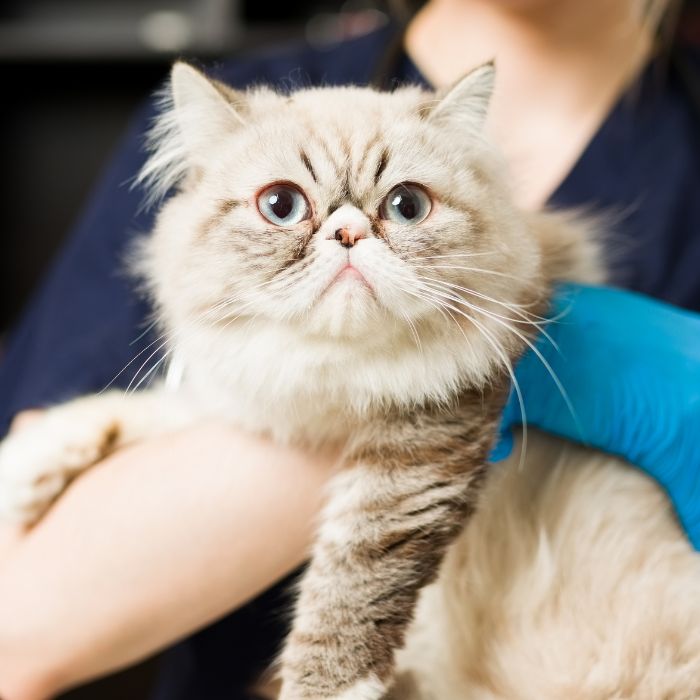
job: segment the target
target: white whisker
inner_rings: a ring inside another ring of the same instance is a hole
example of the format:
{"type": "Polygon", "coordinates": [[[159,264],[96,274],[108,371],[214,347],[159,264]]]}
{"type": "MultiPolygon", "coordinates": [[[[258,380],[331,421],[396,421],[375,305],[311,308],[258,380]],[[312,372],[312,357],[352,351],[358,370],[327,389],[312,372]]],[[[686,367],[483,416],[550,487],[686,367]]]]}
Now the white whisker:
{"type": "Polygon", "coordinates": [[[483,251],[485,252],[467,253],[462,253],[446,254],[426,256],[417,256],[411,259],[414,260],[429,260],[436,259],[459,258],[465,258],[463,257],[471,258],[484,256],[497,254],[500,251],[483,251]]]}
{"type": "MultiPolygon", "coordinates": [[[[154,364],[143,376],[138,382],[131,390],[131,393],[135,393],[141,386],[165,361],[172,352],[172,349],[168,349],[154,364]]],[[[129,393],[128,388],[124,393],[129,393]]]]}
{"type": "Polygon", "coordinates": [[[457,265],[434,264],[429,266],[421,265],[418,269],[429,270],[443,269],[446,270],[458,270],[466,272],[489,275],[511,280],[521,280],[526,279],[524,277],[494,270],[490,270],[482,268],[457,265]]]}
{"type": "MultiPolygon", "coordinates": [[[[515,335],[533,352],[549,374],[566,405],[567,409],[570,413],[581,435],[584,435],[580,421],[568,394],[561,381],[547,360],[541,352],[531,340],[516,328],[510,325],[504,317],[482,308],[463,299],[457,299],[453,297],[452,301],[463,304],[470,309],[488,317],[515,335]]],[[[476,321],[473,317],[458,309],[454,309],[459,313],[472,322],[476,321]]],[[[555,342],[547,335],[550,341],[558,349],[555,342]]]]}
{"type": "Polygon", "coordinates": [[[475,327],[493,349],[510,378],[519,404],[523,429],[520,455],[519,468],[523,467],[528,441],[528,427],[523,395],[515,374],[512,363],[504,349],[489,330],[483,324],[452,304],[441,300],[433,295],[434,290],[421,284],[419,291],[410,289],[409,293],[427,301],[430,294],[430,300],[446,311],[460,331],[467,342],[471,347],[471,342],[460,324],[451,312],[453,311],[462,316],[475,327]]]}

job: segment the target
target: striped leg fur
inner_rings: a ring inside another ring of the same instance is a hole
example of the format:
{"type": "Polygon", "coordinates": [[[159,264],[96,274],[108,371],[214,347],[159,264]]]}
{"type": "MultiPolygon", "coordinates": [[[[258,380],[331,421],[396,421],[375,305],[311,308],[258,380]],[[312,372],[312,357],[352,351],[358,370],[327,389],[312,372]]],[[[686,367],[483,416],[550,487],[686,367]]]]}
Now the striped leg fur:
{"type": "Polygon", "coordinates": [[[419,590],[434,579],[445,552],[472,511],[495,424],[493,416],[482,415],[482,404],[476,421],[474,412],[454,411],[460,415],[426,413],[405,423],[402,419],[375,428],[362,445],[356,445],[350,458],[352,466],[335,479],[308,571],[302,581],[293,628],[282,656],[282,700],[377,700],[384,697],[393,680],[395,650],[403,645],[405,632],[412,618],[419,590]]]}

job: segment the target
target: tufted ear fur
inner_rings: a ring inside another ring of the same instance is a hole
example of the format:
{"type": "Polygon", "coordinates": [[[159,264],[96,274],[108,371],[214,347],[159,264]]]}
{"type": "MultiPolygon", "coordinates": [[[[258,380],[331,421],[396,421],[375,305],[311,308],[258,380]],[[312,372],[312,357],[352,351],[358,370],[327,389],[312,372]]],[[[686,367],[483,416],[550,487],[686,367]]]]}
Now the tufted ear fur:
{"type": "Polygon", "coordinates": [[[495,82],[495,62],[489,62],[476,68],[455,83],[442,94],[438,93],[438,101],[429,114],[429,120],[436,124],[449,129],[456,129],[462,131],[466,129],[476,132],[481,131],[484,125],[495,82]]]}
{"type": "Polygon", "coordinates": [[[178,61],[171,71],[171,87],[174,116],[183,139],[187,151],[192,159],[196,159],[201,151],[205,150],[223,134],[241,124],[245,123],[241,113],[244,109],[245,99],[242,94],[209,78],[188,64],[178,61]]]}
{"type": "Polygon", "coordinates": [[[170,80],[160,98],[160,114],[148,136],[148,149],[152,153],[137,178],[137,184],[142,184],[148,189],[150,202],[160,199],[191,170],[206,163],[207,156],[223,136],[245,123],[246,102],[243,94],[207,77],[195,68],[183,62],[176,62],[172,70],[170,80]]]}

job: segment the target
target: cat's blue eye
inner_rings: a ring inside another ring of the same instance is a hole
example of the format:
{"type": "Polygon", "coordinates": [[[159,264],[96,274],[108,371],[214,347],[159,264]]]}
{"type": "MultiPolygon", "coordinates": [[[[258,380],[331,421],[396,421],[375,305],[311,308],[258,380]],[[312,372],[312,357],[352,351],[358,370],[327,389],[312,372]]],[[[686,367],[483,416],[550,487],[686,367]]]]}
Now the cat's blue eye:
{"type": "Polygon", "coordinates": [[[413,183],[402,183],[391,190],[380,206],[379,213],[382,218],[401,224],[416,224],[422,222],[430,213],[432,206],[431,198],[423,188],[413,183]]]}
{"type": "Polygon", "coordinates": [[[294,186],[289,184],[274,184],[261,191],[257,199],[257,205],[261,215],[271,223],[281,226],[289,226],[297,224],[311,217],[311,210],[308,201],[302,192],[294,186]]]}

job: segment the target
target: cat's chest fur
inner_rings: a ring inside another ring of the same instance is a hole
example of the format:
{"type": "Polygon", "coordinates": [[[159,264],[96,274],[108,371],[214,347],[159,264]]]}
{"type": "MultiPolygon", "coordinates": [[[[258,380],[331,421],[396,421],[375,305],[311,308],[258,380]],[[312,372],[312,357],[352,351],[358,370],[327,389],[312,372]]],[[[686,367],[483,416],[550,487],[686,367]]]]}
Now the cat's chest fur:
{"type": "Polygon", "coordinates": [[[469,363],[469,353],[448,352],[443,337],[428,334],[419,342],[398,336],[362,343],[306,337],[279,324],[256,323],[228,329],[201,329],[176,345],[175,356],[184,370],[181,392],[203,413],[225,419],[248,431],[269,435],[279,442],[312,445],[342,442],[396,413],[410,413],[413,407],[449,403],[477,380],[469,363]]]}

